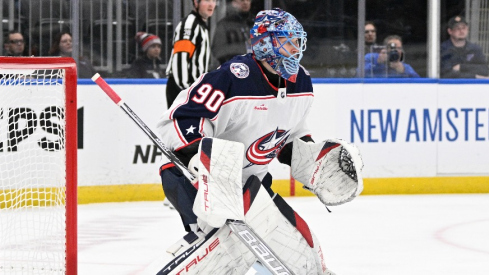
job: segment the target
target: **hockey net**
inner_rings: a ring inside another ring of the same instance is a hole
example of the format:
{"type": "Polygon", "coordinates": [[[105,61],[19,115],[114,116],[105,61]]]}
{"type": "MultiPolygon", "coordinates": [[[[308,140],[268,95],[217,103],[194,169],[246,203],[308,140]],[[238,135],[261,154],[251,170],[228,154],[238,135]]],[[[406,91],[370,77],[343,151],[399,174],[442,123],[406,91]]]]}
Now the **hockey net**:
{"type": "Polygon", "coordinates": [[[15,58],[1,57],[0,62],[0,274],[77,274],[77,235],[76,224],[77,218],[76,173],[76,65],[72,58],[15,58]]]}

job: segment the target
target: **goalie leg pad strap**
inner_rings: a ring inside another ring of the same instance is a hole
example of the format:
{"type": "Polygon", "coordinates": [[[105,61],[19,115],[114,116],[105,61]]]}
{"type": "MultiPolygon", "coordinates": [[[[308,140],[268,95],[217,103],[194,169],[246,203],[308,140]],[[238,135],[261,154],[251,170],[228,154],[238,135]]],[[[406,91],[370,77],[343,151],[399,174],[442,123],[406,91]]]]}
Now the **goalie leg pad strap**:
{"type": "Polygon", "coordinates": [[[321,266],[321,272],[317,274],[331,275],[335,275],[326,266],[324,260],[324,256],[319,241],[312,231],[310,230],[308,225],[292,207],[288,205],[286,201],[280,196],[277,193],[273,199],[273,200],[277,207],[285,218],[296,228],[296,230],[300,232],[317,257],[316,258],[317,267],[321,266]]]}
{"type": "Polygon", "coordinates": [[[309,228],[309,227],[305,221],[290,207],[280,195],[276,194],[273,200],[277,207],[285,218],[299,231],[307,242],[312,249],[315,245],[313,240],[312,233],[309,228]]]}

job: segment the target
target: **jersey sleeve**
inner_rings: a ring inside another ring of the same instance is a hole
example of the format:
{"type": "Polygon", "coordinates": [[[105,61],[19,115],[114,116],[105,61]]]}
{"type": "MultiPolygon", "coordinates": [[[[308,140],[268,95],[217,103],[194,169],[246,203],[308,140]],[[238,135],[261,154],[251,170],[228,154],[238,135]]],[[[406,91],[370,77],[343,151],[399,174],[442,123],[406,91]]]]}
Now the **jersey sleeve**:
{"type": "Polygon", "coordinates": [[[180,92],[171,109],[167,110],[159,120],[157,127],[163,142],[168,145],[170,149],[177,151],[197,141],[206,136],[210,137],[214,136],[214,131],[216,120],[219,114],[220,109],[230,90],[231,82],[228,74],[222,70],[218,70],[213,72],[202,75],[191,87],[180,92]]]}
{"type": "Polygon", "coordinates": [[[173,49],[171,63],[170,65],[173,76],[177,85],[182,89],[188,88],[195,80],[192,74],[191,60],[196,50],[196,42],[198,30],[196,18],[192,13],[179,23],[175,31],[173,49]]]}

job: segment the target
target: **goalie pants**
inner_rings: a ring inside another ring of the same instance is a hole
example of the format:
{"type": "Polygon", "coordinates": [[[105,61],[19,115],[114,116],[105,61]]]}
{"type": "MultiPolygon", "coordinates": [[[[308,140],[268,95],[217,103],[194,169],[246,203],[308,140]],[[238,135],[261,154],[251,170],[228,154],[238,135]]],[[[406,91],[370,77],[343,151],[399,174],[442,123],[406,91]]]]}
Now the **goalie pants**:
{"type": "MultiPolygon", "coordinates": [[[[274,194],[270,187],[273,178],[268,174],[261,183],[255,175],[249,178],[243,189],[245,212],[245,221],[278,255],[283,262],[296,274],[330,274],[324,263],[322,251],[319,242],[306,223],[278,194],[274,194]]],[[[225,226],[217,232],[221,232],[208,241],[217,245],[215,253],[210,253],[208,243],[201,246],[206,251],[194,250],[190,253],[186,252],[175,258],[180,258],[183,254],[194,255],[206,254],[205,259],[201,264],[195,265],[195,258],[188,256],[189,260],[182,260],[174,270],[185,270],[186,272],[177,274],[245,274],[255,260],[254,256],[233,234],[229,235],[229,227],[225,226]]],[[[193,186],[173,167],[162,171],[161,175],[165,192],[172,203],[179,212],[186,228],[188,229],[188,222],[196,218],[192,211],[192,207],[196,192],[193,186]]]]}
{"type": "Polygon", "coordinates": [[[197,190],[185,176],[175,167],[171,167],[161,171],[160,174],[162,180],[162,184],[165,195],[179,213],[186,231],[190,233],[190,224],[197,224],[197,217],[192,210],[194,201],[197,193],[197,190]]]}

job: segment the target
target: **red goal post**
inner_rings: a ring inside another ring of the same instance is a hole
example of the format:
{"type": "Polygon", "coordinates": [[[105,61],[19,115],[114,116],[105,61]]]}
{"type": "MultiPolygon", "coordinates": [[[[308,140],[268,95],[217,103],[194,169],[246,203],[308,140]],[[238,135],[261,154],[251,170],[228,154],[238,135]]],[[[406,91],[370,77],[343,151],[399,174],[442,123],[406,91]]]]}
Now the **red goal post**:
{"type": "Polygon", "coordinates": [[[77,274],[77,92],[77,77],[76,64],[72,58],[58,57],[0,57],[0,274],[77,274]]]}

